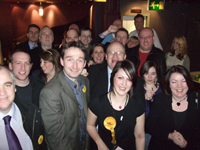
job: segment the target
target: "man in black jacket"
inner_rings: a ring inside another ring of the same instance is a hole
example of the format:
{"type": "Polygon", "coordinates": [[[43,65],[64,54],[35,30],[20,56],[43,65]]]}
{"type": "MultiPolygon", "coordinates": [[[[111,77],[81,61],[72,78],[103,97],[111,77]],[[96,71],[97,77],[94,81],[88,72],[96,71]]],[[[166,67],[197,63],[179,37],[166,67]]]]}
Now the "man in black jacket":
{"type": "Polygon", "coordinates": [[[44,85],[44,83],[40,80],[29,77],[29,74],[32,66],[29,54],[23,51],[18,51],[14,52],[10,59],[9,68],[14,74],[16,78],[16,89],[17,89],[14,101],[16,103],[20,110],[22,115],[24,128],[27,133],[30,137],[32,141],[34,149],[35,150],[46,150],[46,144],[44,138],[44,129],[42,124],[41,115],[41,111],[39,108],[39,98],[40,92],[44,85]]]}
{"type": "Polygon", "coordinates": [[[150,28],[145,28],[141,29],[138,36],[140,44],[137,46],[131,49],[129,49],[130,53],[128,54],[127,59],[131,61],[135,64],[136,67],[138,72],[138,76],[140,76],[140,69],[145,62],[148,61],[152,61],[156,63],[158,71],[158,76],[159,80],[163,77],[166,71],[166,65],[165,56],[163,51],[157,48],[153,45],[155,39],[153,30],[150,28]]]}
{"type": "Polygon", "coordinates": [[[20,49],[29,53],[29,51],[35,48],[36,47],[40,47],[40,44],[38,42],[40,29],[39,26],[36,25],[36,24],[33,24],[29,25],[29,26],[27,30],[27,36],[28,40],[26,42],[19,44],[15,47],[15,50],[20,49]]]}

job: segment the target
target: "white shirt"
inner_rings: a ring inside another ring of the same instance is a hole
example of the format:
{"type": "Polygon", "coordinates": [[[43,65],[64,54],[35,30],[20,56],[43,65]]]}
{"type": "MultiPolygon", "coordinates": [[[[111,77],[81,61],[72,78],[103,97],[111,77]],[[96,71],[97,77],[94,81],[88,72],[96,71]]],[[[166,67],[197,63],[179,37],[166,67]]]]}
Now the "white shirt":
{"type": "Polygon", "coordinates": [[[10,125],[16,134],[20,142],[21,146],[23,150],[33,150],[33,148],[32,143],[30,138],[25,131],[23,127],[22,121],[22,117],[19,109],[15,103],[13,101],[10,111],[6,115],[0,112],[0,150],[9,150],[9,148],[8,144],[5,130],[5,126],[3,118],[8,115],[12,117],[11,118],[10,125]]]}
{"type": "MultiPolygon", "coordinates": [[[[160,42],[157,34],[155,30],[153,29],[152,29],[154,33],[155,40],[154,41],[154,46],[162,50],[163,50],[162,46],[160,42]]],[[[138,34],[136,30],[132,31],[129,35],[129,37],[134,36],[138,37],[138,34]]]]}
{"type": "Polygon", "coordinates": [[[107,89],[108,93],[110,89],[110,81],[112,70],[108,67],[110,66],[107,66],[108,74],[108,91],[107,89]]]}

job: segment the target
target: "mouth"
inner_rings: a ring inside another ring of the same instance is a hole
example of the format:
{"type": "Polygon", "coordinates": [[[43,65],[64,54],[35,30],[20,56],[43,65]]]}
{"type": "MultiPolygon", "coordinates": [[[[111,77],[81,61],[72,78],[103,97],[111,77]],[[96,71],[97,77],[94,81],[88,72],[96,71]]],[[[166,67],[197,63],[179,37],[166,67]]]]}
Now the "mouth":
{"type": "Polygon", "coordinates": [[[1,99],[0,97],[0,101],[3,101],[8,99],[8,97],[2,97],[1,99]]]}
{"type": "Polygon", "coordinates": [[[19,72],[20,75],[26,75],[26,72],[19,72]]]}

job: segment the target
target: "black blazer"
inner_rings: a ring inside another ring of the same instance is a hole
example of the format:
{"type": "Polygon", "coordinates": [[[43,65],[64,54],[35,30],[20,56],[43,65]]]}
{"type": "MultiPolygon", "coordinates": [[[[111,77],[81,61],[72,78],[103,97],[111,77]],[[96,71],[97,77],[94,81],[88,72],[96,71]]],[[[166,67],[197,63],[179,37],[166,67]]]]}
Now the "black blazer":
{"type": "MultiPolygon", "coordinates": [[[[149,150],[182,150],[183,149],[176,145],[170,140],[168,138],[168,134],[176,130],[172,107],[171,102],[172,104],[172,96],[170,95],[166,95],[163,93],[161,93],[157,95],[156,94],[155,99],[148,117],[147,119],[146,126],[146,132],[152,135],[151,142],[150,140],[149,150]]],[[[184,150],[192,150],[196,150],[195,146],[198,141],[199,143],[200,139],[200,107],[199,103],[196,103],[196,93],[192,93],[188,95],[188,109],[187,109],[185,121],[182,127],[178,132],[180,132],[187,141],[188,143],[187,147],[184,150]]]]}
{"type": "Polygon", "coordinates": [[[19,108],[22,115],[23,123],[24,128],[27,133],[31,139],[31,140],[33,144],[34,150],[45,150],[47,149],[45,141],[44,130],[41,117],[41,110],[39,107],[39,97],[41,89],[43,88],[45,84],[41,81],[38,79],[34,79],[30,77],[30,82],[32,89],[32,104],[26,104],[20,101],[20,100],[17,94],[17,90],[16,92],[14,101],[17,105],[19,108]],[[38,143],[39,137],[40,139],[42,135],[44,139],[41,144],[38,143]]]}
{"type": "MultiPolygon", "coordinates": [[[[89,76],[88,74],[88,78],[90,82],[90,100],[92,100],[99,96],[107,93],[108,91],[108,78],[107,63],[102,63],[104,64],[91,65],[88,70],[89,76]]],[[[136,86],[134,90],[133,96],[137,98],[135,99],[138,100],[143,106],[144,104],[145,99],[144,96],[144,90],[143,86],[144,82],[141,78],[138,77],[136,86]]]]}

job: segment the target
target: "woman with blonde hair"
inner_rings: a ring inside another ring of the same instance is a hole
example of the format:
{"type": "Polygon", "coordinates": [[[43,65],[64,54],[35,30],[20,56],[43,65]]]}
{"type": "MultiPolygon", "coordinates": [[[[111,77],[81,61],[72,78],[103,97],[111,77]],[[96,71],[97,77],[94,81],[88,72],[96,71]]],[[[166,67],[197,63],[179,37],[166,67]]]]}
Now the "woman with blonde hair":
{"type": "Polygon", "coordinates": [[[166,61],[167,69],[168,69],[172,66],[177,65],[181,65],[185,67],[189,72],[190,70],[190,60],[188,55],[187,54],[187,42],[185,37],[181,35],[178,35],[174,37],[171,47],[171,51],[166,54],[166,61]]]}

